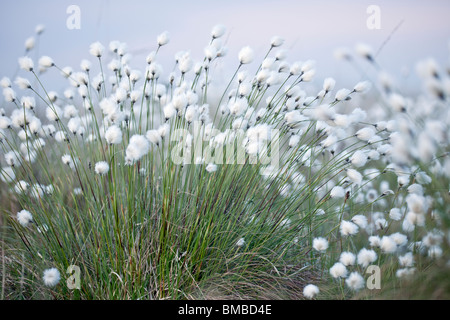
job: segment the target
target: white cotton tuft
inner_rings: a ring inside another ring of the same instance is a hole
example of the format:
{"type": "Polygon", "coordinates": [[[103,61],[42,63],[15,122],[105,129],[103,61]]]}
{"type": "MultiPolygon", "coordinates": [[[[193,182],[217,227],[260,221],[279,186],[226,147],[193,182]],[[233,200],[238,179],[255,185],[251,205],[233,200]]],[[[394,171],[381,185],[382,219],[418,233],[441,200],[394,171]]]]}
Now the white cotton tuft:
{"type": "Polygon", "coordinates": [[[90,45],[90,51],[89,49],[90,54],[98,58],[100,58],[102,55],[104,50],[104,46],[99,42],[95,42],[90,45]]]}
{"type": "Polygon", "coordinates": [[[407,106],[406,101],[404,97],[396,93],[394,93],[389,96],[389,100],[388,101],[390,105],[394,110],[394,111],[401,112],[406,112],[406,108],[407,106]]]}
{"type": "Polygon", "coordinates": [[[33,220],[32,214],[27,210],[21,210],[21,211],[17,213],[17,219],[20,224],[24,227],[27,227],[33,220]]]}
{"type": "Polygon", "coordinates": [[[407,236],[399,232],[398,232],[391,234],[390,237],[396,244],[399,247],[405,246],[407,244],[408,240],[407,236]]]}
{"type": "Polygon", "coordinates": [[[369,265],[377,260],[377,255],[375,251],[370,249],[369,249],[364,248],[360,250],[357,256],[357,263],[363,267],[365,268],[369,265]]]}
{"type": "Polygon", "coordinates": [[[20,77],[17,77],[15,81],[15,83],[19,88],[23,90],[32,88],[31,87],[31,85],[28,79],[20,77]]]}
{"type": "Polygon", "coordinates": [[[34,65],[33,60],[30,58],[26,56],[24,57],[19,58],[19,64],[20,68],[26,71],[30,71],[29,72],[33,71],[34,65]]]}
{"type": "Polygon", "coordinates": [[[225,33],[226,31],[226,27],[224,25],[218,24],[219,25],[215,25],[212,30],[211,33],[212,38],[215,39],[222,37],[225,33]]]}
{"type": "Polygon", "coordinates": [[[389,213],[390,220],[391,219],[395,221],[399,221],[402,217],[402,214],[399,208],[392,208],[389,213]]]}
{"type": "Polygon", "coordinates": [[[305,286],[303,290],[303,294],[306,298],[311,299],[312,299],[319,294],[320,291],[318,287],[312,284],[309,284],[305,286]]]}
{"type": "Polygon", "coordinates": [[[105,161],[100,161],[95,164],[95,172],[100,175],[105,175],[109,170],[109,166],[107,162],[105,161]]]}
{"type": "Polygon", "coordinates": [[[177,111],[172,103],[169,103],[165,105],[163,109],[163,113],[166,121],[167,121],[171,118],[176,115],[177,111]]]}
{"type": "Polygon", "coordinates": [[[329,77],[325,79],[324,78],[323,86],[323,90],[327,93],[334,89],[336,81],[333,78],[329,77]]]}
{"type": "Polygon", "coordinates": [[[25,46],[25,48],[27,52],[33,49],[35,45],[35,39],[32,37],[30,37],[26,39],[24,44],[25,46]]]}
{"type": "Polygon", "coordinates": [[[22,105],[27,109],[33,110],[36,105],[36,102],[34,97],[24,96],[21,99],[21,105],[22,105]]]}
{"type": "Polygon", "coordinates": [[[414,263],[414,257],[412,253],[413,252],[407,252],[405,255],[401,256],[399,256],[399,265],[403,267],[413,267],[414,263]]]}
{"type": "Polygon", "coordinates": [[[318,237],[318,238],[313,239],[313,248],[318,251],[321,252],[323,252],[327,250],[328,248],[328,240],[322,237],[318,237]]]}
{"type": "Polygon", "coordinates": [[[352,164],[356,167],[361,167],[365,165],[368,159],[366,153],[361,150],[357,150],[349,159],[352,164]]]}
{"type": "Polygon", "coordinates": [[[341,89],[336,92],[335,99],[337,101],[341,101],[346,100],[348,99],[351,92],[351,91],[345,88],[344,88],[342,89],[341,89]]]}
{"type": "Polygon", "coordinates": [[[167,44],[168,43],[170,39],[169,35],[170,34],[166,31],[157,36],[157,42],[158,46],[162,46],[167,44]]]}
{"type": "Polygon", "coordinates": [[[237,99],[237,100],[231,103],[230,103],[228,107],[231,115],[236,116],[240,116],[248,107],[248,103],[246,98],[240,98],[242,99],[237,99]]]}
{"type": "Polygon", "coordinates": [[[244,46],[240,51],[238,55],[239,60],[241,64],[248,64],[252,62],[254,58],[254,51],[248,46],[244,46]]]}
{"type": "Polygon", "coordinates": [[[240,238],[236,243],[236,246],[241,247],[245,245],[245,240],[244,238],[240,238]]]}
{"type": "Polygon", "coordinates": [[[358,43],[357,45],[356,43],[355,49],[357,53],[358,54],[362,57],[367,59],[372,60],[373,58],[372,48],[368,45],[364,43],[358,43]]]}
{"type": "Polygon", "coordinates": [[[346,285],[351,289],[355,291],[357,291],[365,287],[365,281],[364,279],[359,273],[355,271],[356,272],[352,272],[345,281],[346,285]]]}
{"type": "Polygon", "coordinates": [[[53,287],[57,285],[59,282],[61,277],[60,276],[60,272],[55,268],[49,268],[51,269],[46,269],[43,274],[43,280],[45,285],[49,287],[53,287]]]}
{"type": "Polygon", "coordinates": [[[133,162],[137,161],[149,152],[150,146],[149,142],[145,137],[141,135],[135,134],[130,139],[129,145],[128,146],[126,150],[126,155],[127,159],[131,162],[133,162]]]}
{"type": "Polygon", "coordinates": [[[294,135],[290,137],[289,142],[289,146],[290,148],[294,148],[294,147],[298,146],[298,145],[300,141],[300,136],[298,135],[294,135]]]}
{"type": "Polygon", "coordinates": [[[212,163],[209,163],[206,167],[206,171],[211,172],[209,173],[217,171],[217,165],[212,163]]]}
{"type": "Polygon", "coordinates": [[[0,86],[3,88],[10,88],[12,84],[10,79],[7,77],[3,77],[0,81],[0,86]]]}
{"type": "Polygon", "coordinates": [[[389,236],[384,236],[381,238],[380,245],[380,249],[385,253],[392,253],[396,252],[397,248],[397,245],[393,239],[389,236]]]}
{"type": "Polygon", "coordinates": [[[356,257],[353,253],[346,251],[341,253],[339,261],[340,262],[345,266],[350,266],[354,265],[356,261],[356,257]]]}
{"type": "Polygon", "coordinates": [[[381,242],[381,240],[379,236],[371,236],[367,239],[369,240],[369,245],[372,247],[379,247],[381,242]]]}
{"type": "Polygon", "coordinates": [[[345,265],[340,262],[337,262],[331,267],[329,271],[332,277],[335,278],[344,278],[346,277],[348,272],[346,267],[345,266],[345,265]]]}
{"type": "Polygon", "coordinates": [[[146,137],[149,141],[157,146],[160,146],[162,142],[162,140],[161,136],[157,130],[151,129],[153,130],[148,130],[146,134],[146,137]]]}
{"type": "Polygon", "coordinates": [[[190,123],[196,119],[197,115],[197,109],[195,105],[191,105],[187,107],[185,113],[185,118],[188,123],[190,123]]]}
{"type": "Polygon", "coordinates": [[[51,57],[47,56],[42,56],[38,61],[40,68],[45,69],[49,68],[55,65],[53,59],[51,57]]]}
{"type": "Polygon", "coordinates": [[[273,36],[271,39],[271,46],[273,47],[277,47],[281,46],[284,42],[284,39],[278,36],[273,36]]]}
{"type": "Polygon", "coordinates": [[[347,176],[351,181],[352,182],[357,185],[361,185],[362,181],[362,175],[357,171],[353,169],[347,169],[347,176]]]}
{"type": "Polygon", "coordinates": [[[342,220],[340,226],[340,232],[342,236],[349,236],[354,235],[358,233],[359,229],[358,225],[350,221],[342,220]]]}
{"type": "Polygon", "coordinates": [[[366,228],[368,224],[368,220],[367,220],[366,216],[362,215],[356,215],[352,217],[351,221],[356,224],[359,228],[364,229],[366,228]]]}
{"type": "Polygon", "coordinates": [[[371,127],[366,127],[357,131],[355,135],[358,139],[365,141],[367,141],[371,139],[376,134],[375,130],[371,127]]]}
{"type": "Polygon", "coordinates": [[[362,93],[366,92],[370,89],[371,85],[371,83],[367,81],[361,81],[354,86],[353,91],[360,93],[362,93]]]}
{"type": "Polygon", "coordinates": [[[330,192],[331,199],[332,198],[343,198],[345,195],[345,191],[343,187],[341,186],[334,186],[330,192]]]}

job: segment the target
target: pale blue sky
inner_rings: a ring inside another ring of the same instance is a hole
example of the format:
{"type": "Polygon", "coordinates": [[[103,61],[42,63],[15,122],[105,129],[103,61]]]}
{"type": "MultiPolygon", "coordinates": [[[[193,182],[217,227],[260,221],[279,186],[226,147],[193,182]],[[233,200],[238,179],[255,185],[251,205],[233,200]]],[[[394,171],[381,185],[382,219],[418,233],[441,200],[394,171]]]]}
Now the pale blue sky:
{"type": "MultiPolygon", "coordinates": [[[[156,47],[156,36],[164,30],[170,31],[171,41],[164,50],[165,64],[171,62],[175,53],[180,50],[190,50],[194,58],[200,59],[204,47],[208,43],[211,29],[217,23],[226,25],[229,52],[223,63],[228,69],[237,66],[237,53],[241,47],[248,45],[255,49],[258,58],[262,58],[272,35],[279,35],[285,39],[285,48],[289,49],[288,61],[314,59],[317,63],[317,78],[322,79],[327,76],[334,76],[344,85],[358,81],[362,76],[349,66],[334,59],[333,50],[344,45],[352,50],[357,42],[368,43],[376,51],[402,19],[402,25],[378,55],[380,65],[397,76],[404,86],[415,83],[413,78],[402,79],[401,72],[408,69],[414,74],[414,65],[419,59],[433,57],[444,67],[448,66],[450,31],[450,0],[393,1],[379,0],[342,1],[321,0],[313,1],[291,0],[280,1],[270,0],[185,1],[103,0],[8,0],[0,2],[0,76],[12,76],[16,69],[18,56],[23,55],[25,38],[34,35],[35,26],[41,22],[47,27],[40,44],[39,54],[51,56],[59,66],[70,65],[77,69],[82,58],[92,58],[89,54],[89,44],[98,40],[106,46],[112,39],[127,42],[130,50],[133,54],[135,67],[143,67],[147,54],[156,47]],[[369,30],[366,25],[367,16],[366,9],[371,4],[377,4],[381,10],[381,30],[369,30]],[[74,4],[81,8],[81,30],[66,29],[67,7],[74,4]]],[[[55,90],[60,90],[61,82],[56,82],[57,72],[44,75],[47,81],[56,86],[55,90]]],[[[171,65],[164,69],[170,72],[171,65]]]]}

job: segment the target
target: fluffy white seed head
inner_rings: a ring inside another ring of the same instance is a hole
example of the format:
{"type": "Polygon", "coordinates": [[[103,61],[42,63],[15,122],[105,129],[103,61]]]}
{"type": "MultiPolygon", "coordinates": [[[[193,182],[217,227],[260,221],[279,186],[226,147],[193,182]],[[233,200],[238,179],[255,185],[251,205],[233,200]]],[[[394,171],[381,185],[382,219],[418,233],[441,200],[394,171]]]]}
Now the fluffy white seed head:
{"type": "Polygon", "coordinates": [[[358,43],[357,45],[356,43],[355,49],[357,53],[358,54],[362,57],[370,60],[374,58],[373,57],[372,48],[368,45],[364,43],[358,43]]]}
{"type": "Polygon", "coordinates": [[[39,60],[39,65],[41,69],[46,69],[51,67],[55,65],[53,59],[51,57],[47,56],[42,56],[39,60]]]}
{"type": "Polygon", "coordinates": [[[24,57],[20,57],[18,61],[19,61],[19,64],[20,68],[26,71],[30,71],[29,72],[33,71],[34,65],[33,60],[30,58],[26,56],[24,57]]]}
{"type": "Polygon", "coordinates": [[[126,150],[126,154],[127,160],[133,162],[137,161],[142,157],[149,152],[150,146],[149,142],[144,136],[135,134],[130,139],[129,145],[128,146],[126,150]]]}
{"type": "Polygon", "coordinates": [[[391,237],[387,236],[383,236],[381,239],[380,243],[380,247],[383,253],[392,253],[396,252],[397,248],[397,244],[395,242],[391,237]]]}
{"type": "Polygon", "coordinates": [[[11,87],[12,84],[11,81],[8,77],[3,77],[0,81],[0,85],[2,88],[6,88],[11,87]]]}
{"type": "Polygon", "coordinates": [[[281,46],[284,42],[284,39],[278,36],[273,36],[271,39],[271,47],[277,47],[281,46]]]}
{"type": "Polygon", "coordinates": [[[245,240],[244,238],[240,238],[236,243],[236,246],[241,247],[245,245],[245,240]]]}
{"type": "Polygon", "coordinates": [[[373,235],[375,236],[371,236],[367,239],[369,240],[369,245],[372,247],[379,247],[381,242],[381,238],[379,236],[373,235]]]}
{"type": "Polygon", "coordinates": [[[360,250],[357,256],[357,263],[363,267],[365,268],[372,263],[376,261],[377,257],[376,251],[369,249],[364,248],[360,250]]]}
{"type": "Polygon", "coordinates": [[[354,86],[353,91],[360,93],[362,93],[367,92],[370,88],[371,87],[371,83],[367,81],[362,81],[360,82],[359,82],[354,86]]]}
{"type": "Polygon", "coordinates": [[[311,299],[312,299],[318,295],[320,291],[318,287],[317,286],[312,284],[309,284],[305,286],[303,290],[303,294],[306,298],[311,299]]]}
{"type": "Polygon", "coordinates": [[[169,33],[166,31],[157,36],[157,42],[158,46],[162,46],[167,44],[170,40],[169,33]]]}
{"type": "Polygon", "coordinates": [[[35,31],[37,35],[38,35],[42,34],[45,30],[45,26],[43,24],[39,24],[35,27],[35,31]]]}
{"type": "Polygon", "coordinates": [[[413,252],[407,252],[405,255],[401,256],[399,256],[399,265],[403,267],[413,267],[414,263],[414,257],[412,253],[413,252]]]}
{"type": "Polygon", "coordinates": [[[153,130],[148,130],[146,134],[146,137],[149,141],[157,146],[160,146],[162,141],[162,139],[160,133],[159,134],[158,130],[152,129],[153,130]]]}
{"type": "Polygon", "coordinates": [[[254,58],[254,51],[248,46],[244,46],[240,51],[238,55],[239,60],[241,64],[248,64],[252,62],[254,58]]]}
{"type": "Polygon", "coordinates": [[[352,272],[345,281],[346,285],[351,289],[355,291],[357,291],[365,287],[365,281],[364,279],[359,273],[355,271],[356,272],[352,272]]]}
{"type": "Polygon", "coordinates": [[[343,187],[341,186],[334,186],[330,192],[331,199],[332,198],[334,199],[339,198],[343,198],[345,195],[345,191],[343,187]]]}
{"type": "Polygon", "coordinates": [[[100,58],[102,55],[104,50],[104,46],[99,42],[95,42],[90,45],[90,51],[89,49],[90,54],[98,58],[100,58]]]}
{"type": "Polygon", "coordinates": [[[336,81],[333,78],[329,77],[325,79],[324,78],[323,89],[326,93],[334,89],[336,81]]]}
{"type": "Polygon", "coordinates": [[[116,125],[109,126],[105,133],[105,138],[107,142],[111,145],[112,144],[120,144],[122,141],[122,132],[120,128],[116,125]]]}
{"type": "Polygon", "coordinates": [[[352,182],[357,185],[361,185],[362,181],[362,174],[357,171],[353,169],[347,169],[347,176],[350,180],[352,182]]]}
{"type": "Polygon", "coordinates": [[[345,88],[344,88],[342,89],[341,89],[336,92],[335,99],[337,101],[341,101],[346,100],[348,99],[351,92],[351,91],[345,88]]]}
{"type": "Polygon", "coordinates": [[[31,87],[31,85],[28,79],[20,77],[17,77],[15,81],[15,83],[19,88],[23,90],[32,88],[31,87]]]}
{"type": "Polygon", "coordinates": [[[17,213],[17,219],[20,224],[24,227],[25,227],[29,226],[30,222],[31,224],[33,220],[32,214],[29,211],[24,209],[17,213]]]}
{"type": "Polygon", "coordinates": [[[367,141],[371,139],[376,134],[375,130],[371,127],[364,127],[356,132],[355,136],[359,139],[365,141],[367,141]]]}
{"type": "Polygon", "coordinates": [[[226,31],[226,27],[224,25],[218,24],[213,27],[211,33],[212,38],[215,39],[222,37],[225,33],[226,31]]]}
{"type": "Polygon", "coordinates": [[[350,221],[342,220],[340,226],[340,232],[342,236],[349,236],[354,235],[358,233],[359,229],[358,225],[350,221]]]}
{"type": "Polygon", "coordinates": [[[51,269],[46,269],[43,274],[43,281],[46,286],[51,287],[55,287],[59,282],[61,278],[60,273],[56,268],[49,268],[51,269]]]}
{"type": "Polygon", "coordinates": [[[25,48],[27,52],[33,49],[35,45],[35,41],[34,37],[30,37],[25,40],[25,48]]]}
{"type": "Polygon", "coordinates": [[[21,99],[21,105],[22,105],[27,109],[33,110],[35,108],[36,104],[35,98],[30,96],[23,96],[21,99]]]}
{"type": "Polygon", "coordinates": [[[345,265],[340,262],[337,262],[331,267],[329,271],[332,277],[335,278],[344,278],[346,277],[348,272],[346,267],[345,266],[345,265]]]}
{"type": "Polygon", "coordinates": [[[352,217],[351,221],[356,224],[359,228],[364,229],[366,228],[368,224],[368,220],[367,220],[366,216],[362,215],[356,215],[352,217]]]}
{"type": "Polygon", "coordinates": [[[356,257],[353,253],[346,251],[341,253],[339,261],[340,262],[345,266],[350,266],[354,265],[356,261],[356,257]]]}
{"type": "Polygon", "coordinates": [[[357,150],[349,159],[352,164],[356,167],[361,167],[365,165],[368,159],[368,158],[365,152],[361,150],[357,150]]]}
{"type": "Polygon", "coordinates": [[[214,172],[217,171],[217,165],[212,163],[209,163],[206,167],[206,169],[205,167],[206,171],[210,172],[214,172]]]}
{"type": "Polygon", "coordinates": [[[318,251],[320,252],[324,252],[328,249],[329,243],[328,245],[328,240],[322,237],[318,237],[318,238],[313,239],[313,248],[318,251]]]}
{"type": "Polygon", "coordinates": [[[105,175],[109,170],[109,164],[105,161],[100,161],[95,164],[95,172],[100,175],[105,175]]]}

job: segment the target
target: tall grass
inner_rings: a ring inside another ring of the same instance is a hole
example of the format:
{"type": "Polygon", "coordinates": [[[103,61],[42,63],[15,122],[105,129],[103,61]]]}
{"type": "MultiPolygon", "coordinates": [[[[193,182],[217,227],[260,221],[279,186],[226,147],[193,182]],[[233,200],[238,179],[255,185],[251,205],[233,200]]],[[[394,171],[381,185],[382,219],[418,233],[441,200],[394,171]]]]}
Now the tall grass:
{"type": "MultiPolygon", "coordinates": [[[[387,237],[399,230],[408,233],[407,243],[395,243],[395,253],[388,254],[382,245],[377,249],[378,259],[372,262],[383,267],[384,274],[393,276],[398,268],[397,257],[409,251],[408,244],[417,242],[436,226],[445,230],[448,222],[435,219],[445,208],[448,179],[432,176],[433,184],[418,195],[420,203],[427,193],[440,192],[441,205],[423,205],[427,212],[418,212],[409,201],[407,186],[415,182],[415,175],[430,178],[427,164],[397,167],[389,149],[392,138],[400,129],[366,118],[366,112],[358,108],[346,113],[347,101],[362,94],[367,83],[359,83],[354,89],[331,94],[333,87],[308,97],[302,86],[314,75],[311,61],[290,64],[270,55],[280,44],[272,42],[254,77],[245,69],[250,57],[239,56],[240,62],[233,76],[218,96],[211,94],[211,70],[224,51],[217,37],[213,37],[204,57],[196,65],[188,53],[182,51],[176,58],[174,71],[166,80],[157,61],[164,52],[164,43],[148,56],[144,73],[130,68],[121,43],[110,43],[112,62],[108,63],[104,48],[97,43],[90,46],[98,74],[93,78],[94,66],[75,73],[55,62],[41,68],[61,73],[72,89],[57,97],[47,89],[35,67],[27,73],[36,82],[25,89],[38,101],[32,110],[6,85],[4,96],[14,110],[9,118],[4,114],[0,134],[5,163],[2,170],[3,189],[2,264],[2,299],[192,299],[221,297],[244,298],[301,298],[305,284],[327,282],[339,291],[332,297],[346,298],[359,288],[345,286],[345,277],[330,279],[328,271],[343,251],[358,253],[361,248],[368,247],[367,236],[387,237]],[[368,218],[368,227],[357,224],[359,233],[348,236],[342,230],[343,223],[351,221],[356,214],[368,218]],[[42,273],[48,268],[57,268],[62,278],[50,287],[42,273]],[[405,227],[406,213],[412,211],[427,222],[405,227]],[[324,253],[312,247],[316,237],[324,237],[330,245],[324,253]],[[65,272],[76,265],[81,273],[73,288],[73,274],[65,272]],[[401,219],[388,219],[389,209],[400,208],[401,219]],[[31,213],[32,221],[23,221],[18,214],[22,209],[31,213]],[[373,135],[366,138],[357,132],[361,128],[371,128],[373,135]],[[357,151],[363,151],[364,164],[353,158],[357,151]]],[[[364,275],[366,265],[355,263],[346,267],[364,275]]],[[[435,151],[448,149],[448,145],[442,144],[435,151]]],[[[442,237],[437,240],[439,248],[444,245],[442,237]]]]}

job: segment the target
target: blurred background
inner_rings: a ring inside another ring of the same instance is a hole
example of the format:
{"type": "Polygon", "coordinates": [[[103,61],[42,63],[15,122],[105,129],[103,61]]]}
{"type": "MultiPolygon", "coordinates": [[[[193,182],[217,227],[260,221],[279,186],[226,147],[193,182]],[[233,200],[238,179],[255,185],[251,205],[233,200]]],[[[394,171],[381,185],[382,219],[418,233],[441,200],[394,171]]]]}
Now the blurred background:
{"type": "MultiPolygon", "coordinates": [[[[69,65],[77,70],[83,57],[95,61],[89,53],[89,45],[95,41],[100,41],[107,47],[111,39],[126,42],[133,57],[131,67],[143,69],[148,52],[156,49],[156,36],[164,31],[170,32],[170,41],[159,58],[167,75],[172,70],[175,53],[181,50],[190,51],[194,60],[202,59],[203,49],[209,42],[211,28],[218,23],[227,26],[225,38],[228,53],[221,63],[225,78],[238,64],[237,54],[241,47],[248,45],[254,49],[256,54],[255,60],[259,62],[265,55],[272,36],[277,35],[285,39],[284,49],[288,49],[287,60],[292,62],[312,59],[316,61],[316,85],[327,76],[336,77],[339,87],[352,86],[371,70],[369,65],[361,63],[360,68],[350,67],[343,61],[338,61],[333,54],[336,48],[345,47],[354,52],[356,43],[366,43],[376,52],[379,65],[391,73],[403,90],[414,91],[419,84],[415,67],[418,60],[432,57],[445,69],[449,64],[450,16],[450,0],[418,1],[407,0],[390,1],[380,0],[340,1],[322,0],[312,1],[290,0],[237,0],[217,1],[195,0],[191,1],[105,0],[9,0],[0,2],[0,76],[12,77],[17,69],[17,58],[25,54],[24,39],[35,35],[35,25],[42,24],[46,27],[40,41],[38,51],[29,53],[37,65],[37,55],[49,55],[60,68],[69,65]],[[66,11],[71,4],[80,7],[80,29],[69,30],[66,23],[71,14],[66,11]],[[366,10],[371,4],[380,8],[380,28],[370,29],[366,23],[372,16],[366,10]]],[[[55,90],[61,90],[68,85],[60,81],[59,73],[54,69],[44,75],[44,81],[55,90]]]]}

